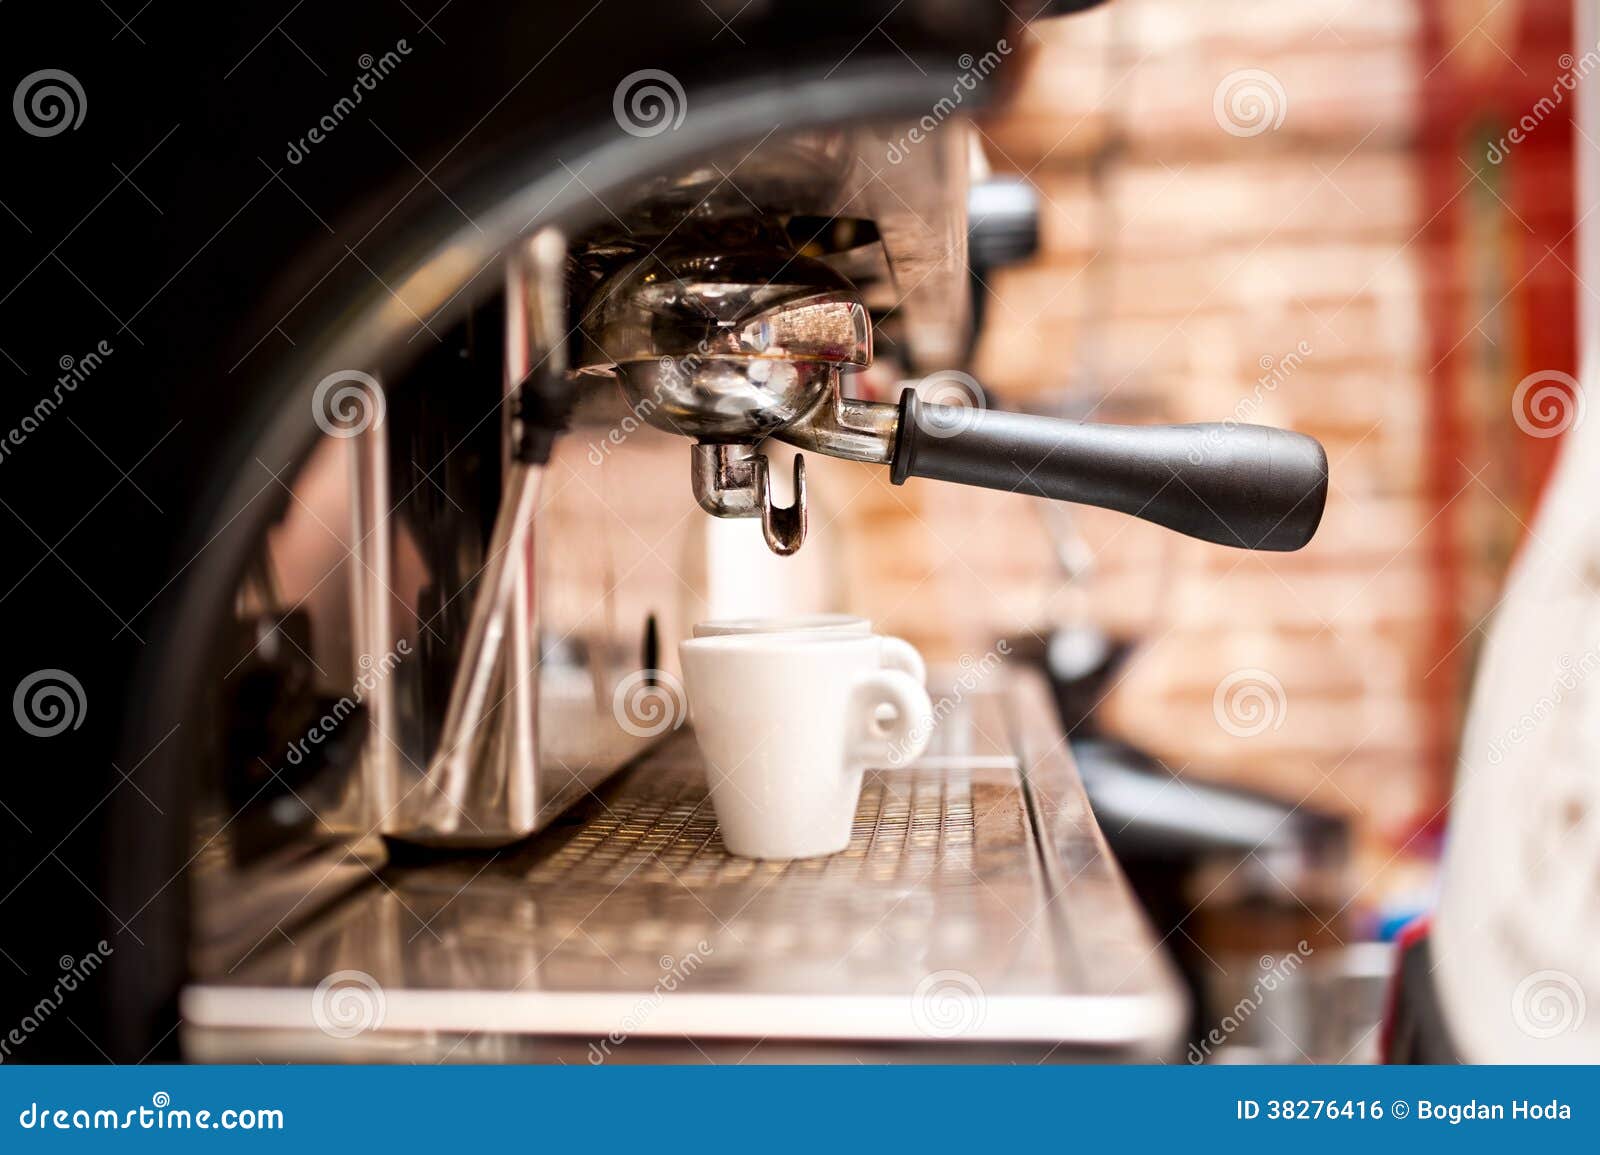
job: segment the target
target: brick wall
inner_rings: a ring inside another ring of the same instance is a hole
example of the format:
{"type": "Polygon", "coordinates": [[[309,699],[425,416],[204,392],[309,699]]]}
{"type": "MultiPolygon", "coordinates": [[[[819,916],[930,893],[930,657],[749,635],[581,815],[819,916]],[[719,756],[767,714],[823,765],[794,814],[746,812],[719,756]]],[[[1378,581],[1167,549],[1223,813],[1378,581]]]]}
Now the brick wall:
{"type": "MultiPolygon", "coordinates": [[[[1015,498],[915,481],[900,489],[849,473],[830,479],[848,513],[855,601],[891,628],[946,656],[984,647],[997,631],[1038,631],[1085,617],[1146,641],[1105,706],[1114,726],[1188,776],[1245,783],[1353,816],[1368,878],[1424,847],[1412,838],[1447,794],[1451,753],[1434,740],[1451,715],[1473,649],[1456,612],[1442,635],[1439,590],[1488,605],[1506,558],[1440,541],[1439,447],[1433,441],[1440,320],[1429,303],[1464,277],[1437,228],[1455,217],[1458,186],[1478,187],[1469,168],[1444,184],[1426,179],[1424,95],[1453,83],[1468,91],[1486,58],[1485,28],[1511,41],[1502,16],[1478,27],[1451,14],[1465,38],[1454,54],[1426,29],[1442,26],[1429,5],[1339,0],[1273,3],[1118,0],[1088,16],[1037,23],[1021,37],[1027,55],[1019,88],[978,130],[994,169],[1024,173],[1042,196],[1042,250],[1034,261],[994,276],[975,373],[1009,406],[1109,420],[1190,421],[1235,417],[1312,432],[1327,445],[1334,479],[1323,528],[1314,544],[1298,555],[1251,555],[1189,541],[1136,521],[1090,509],[1071,516],[1095,556],[1092,579],[1068,582],[1052,545],[1048,510],[1015,498]],[[1215,693],[1241,670],[1266,690],[1272,721],[1256,734],[1249,718],[1219,725],[1215,693]],[[1229,75],[1267,103],[1229,105],[1229,75]]],[[[1461,418],[1468,429],[1503,426],[1505,380],[1490,401],[1461,418]]],[[[1444,520],[1458,536],[1480,522],[1470,516],[1444,520]]],[[[1458,316],[1449,340],[1478,339],[1458,316]]]]}

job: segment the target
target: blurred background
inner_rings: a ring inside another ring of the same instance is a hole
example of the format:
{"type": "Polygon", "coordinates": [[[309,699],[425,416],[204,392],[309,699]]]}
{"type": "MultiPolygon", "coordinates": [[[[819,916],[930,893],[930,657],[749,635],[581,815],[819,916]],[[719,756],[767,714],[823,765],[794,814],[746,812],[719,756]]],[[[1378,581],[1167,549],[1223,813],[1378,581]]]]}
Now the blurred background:
{"type": "MultiPolygon", "coordinates": [[[[1572,6],[1559,0],[1256,3],[1122,0],[1070,19],[1035,21],[1022,35],[1019,89],[977,131],[995,175],[1021,175],[1040,199],[1040,252],[974,283],[986,315],[974,373],[1005,407],[1128,423],[1233,419],[1304,430],[1327,445],[1333,483],[1322,530],[1309,548],[1291,555],[1223,551],[1111,513],[1009,500],[1006,494],[917,483],[900,488],[864,469],[818,460],[844,540],[853,606],[944,659],[983,655],[997,627],[1050,661],[1101,821],[1195,985],[1240,974],[1226,959],[1304,939],[1341,950],[1361,1028],[1321,1059],[1373,1057],[1387,952],[1355,945],[1385,939],[1430,905],[1468,690],[1483,631],[1560,445],[1562,405],[1543,412],[1518,385],[1533,374],[1560,391],[1576,372],[1575,173],[1575,105],[1546,108],[1578,74],[1572,6]],[[1146,775],[1127,784],[1095,776],[1131,762],[1146,775]]],[[[1292,1062],[1316,1047],[1280,1013],[1281,1032],[1256,1020],[1254,1045],[1292,1062]]]]}

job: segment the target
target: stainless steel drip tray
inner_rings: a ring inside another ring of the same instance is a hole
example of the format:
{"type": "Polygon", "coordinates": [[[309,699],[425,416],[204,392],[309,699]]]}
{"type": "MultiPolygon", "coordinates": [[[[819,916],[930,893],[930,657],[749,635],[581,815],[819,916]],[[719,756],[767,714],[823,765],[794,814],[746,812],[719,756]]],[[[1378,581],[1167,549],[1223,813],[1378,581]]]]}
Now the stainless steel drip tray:
{"type": "Polygon", "coordinates": [[[723,850],[693,740],[685,732],[579,805],[533,842],[495,855],[390,872],[309,926],[279,930],[228,974],[210,977],[184,992],[185,1051],[193,1058],[237,1061],[261,1058],[658,1060],[666,1057],[825,1058],[886,1052],[908,1058],[1158,1058],[1176,1046],[1185,1003],[1165,957],[1104,846],[1042,687],[1032,676],[1010,679],[1007,690],[947,695],[936,743],[916,767],[868,773],[849,849],[830,858],[778,863],[735,858],[723,850]]]}

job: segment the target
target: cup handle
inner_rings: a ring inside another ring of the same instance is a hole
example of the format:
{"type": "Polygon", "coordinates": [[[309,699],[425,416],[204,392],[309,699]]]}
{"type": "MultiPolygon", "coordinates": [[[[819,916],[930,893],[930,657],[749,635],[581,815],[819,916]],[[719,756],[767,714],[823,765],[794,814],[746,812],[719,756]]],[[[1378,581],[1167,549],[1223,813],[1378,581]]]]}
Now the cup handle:
{"type": "Polygon", "coordinates": [[[925,687],[909,673],[895,669],[881,669],[861,676],[854,685],[851,702],[850,732],[854,735],[848,769],[857,772],[869,765],[878,764],[899,767],[917,758],[927,746],[933,723],[932,705],[925,687]],[[885,719],[880,715],[883,706],[890,707],[893,717],[885,719]]]}
{"type": "Polygon", "coordinates": [[[926,665],[920,653],[913,645],[898,636],[880,636],[880,661],[885,668],[904,672],[925,687],[927,678],[926,665]]]}

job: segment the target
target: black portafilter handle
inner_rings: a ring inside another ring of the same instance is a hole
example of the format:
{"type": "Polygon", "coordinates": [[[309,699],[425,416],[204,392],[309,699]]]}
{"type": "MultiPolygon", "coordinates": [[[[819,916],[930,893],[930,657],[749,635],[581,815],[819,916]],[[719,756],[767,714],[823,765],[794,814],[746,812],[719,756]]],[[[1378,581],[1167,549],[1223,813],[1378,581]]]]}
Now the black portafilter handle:
{"type": "Polygon", "coordinates": [[[1009,412],[924,403],[909,387],[902,393],[890,476],[896,485],[916,476],[1102,507],[1126,513],[1198,539],[1249,550],[1294,551],[1309,543],[1319,525],[1326,500],[1329,468],[1323,446],[1313,437],[1280,429],[1228,422],[1157,426],[1126,426],[1076,422],[1009,412]]]}

